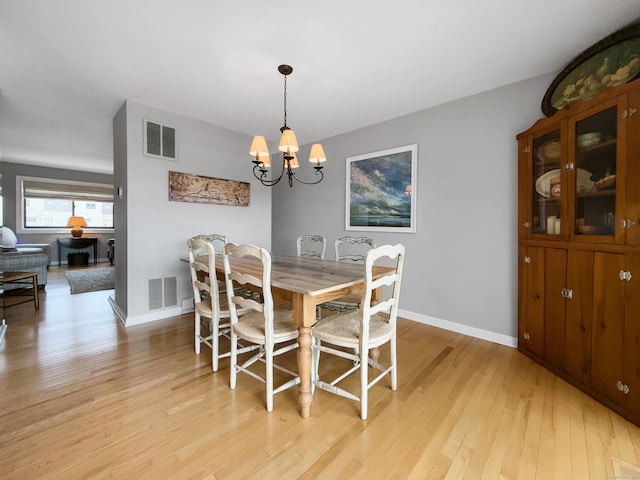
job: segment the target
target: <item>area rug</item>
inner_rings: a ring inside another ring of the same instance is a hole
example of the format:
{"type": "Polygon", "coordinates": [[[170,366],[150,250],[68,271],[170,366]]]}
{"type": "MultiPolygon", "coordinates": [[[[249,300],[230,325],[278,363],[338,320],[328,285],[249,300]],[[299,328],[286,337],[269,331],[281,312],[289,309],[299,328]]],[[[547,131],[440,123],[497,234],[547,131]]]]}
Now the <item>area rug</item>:
{"type": "Polygon", "coordinates": [[[69,270],[65,272],[65,276],[70,284],[71,294],[90,292],[113,289],[115,288],[115,268],[97,268],[77,270],[69,270]]]}

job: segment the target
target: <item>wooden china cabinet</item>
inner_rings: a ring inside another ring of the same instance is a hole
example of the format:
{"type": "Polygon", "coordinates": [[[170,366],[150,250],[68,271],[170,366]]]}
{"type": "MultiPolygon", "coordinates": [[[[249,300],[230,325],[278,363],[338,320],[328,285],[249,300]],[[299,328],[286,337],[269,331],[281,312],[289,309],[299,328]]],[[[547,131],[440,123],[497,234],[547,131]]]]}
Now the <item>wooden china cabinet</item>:
{"type": "Polygon", "coordinates": [[[519,240],[518,347],[520,351],[633,422],[640,426],[640,79],[628,84],[604,90],[591,100],[572,103],[549,118],[540,119],[528,130],[518,135],[518,236],[519,240]]]}

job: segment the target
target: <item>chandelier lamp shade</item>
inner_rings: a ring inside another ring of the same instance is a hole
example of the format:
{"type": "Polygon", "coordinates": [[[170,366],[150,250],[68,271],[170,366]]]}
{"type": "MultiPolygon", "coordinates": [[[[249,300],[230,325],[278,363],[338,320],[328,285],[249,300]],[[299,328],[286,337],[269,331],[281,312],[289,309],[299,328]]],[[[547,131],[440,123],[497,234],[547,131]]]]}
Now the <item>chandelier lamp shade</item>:
{"type": "Polygon", "coordinates": [[[319,177],[314,181],[305,181],[299,178],[293,170],[300,167],[296,154],[299,150],[297,139],[294,131],[287,126],[287,76],[293,72],[293,68],[288,65],[279,65],[278,70],[284,77],[284,125],[280,128],[281,136],[278,148],[282,155],[282,169],[279,176],[268,178],[267,174],[271,164],[270,156],[266,138],[262,136],[254,136],[249,152],[252,158],[254,176],[265,186],[275,186],[286,174],[290,188],[293,187],[294,180],[307,185],[319,183],[323,178],[323,164],[326,160],[326,156],[321,144],[312,144],[309,160],[314,166],[315,174],[319,177]]]}

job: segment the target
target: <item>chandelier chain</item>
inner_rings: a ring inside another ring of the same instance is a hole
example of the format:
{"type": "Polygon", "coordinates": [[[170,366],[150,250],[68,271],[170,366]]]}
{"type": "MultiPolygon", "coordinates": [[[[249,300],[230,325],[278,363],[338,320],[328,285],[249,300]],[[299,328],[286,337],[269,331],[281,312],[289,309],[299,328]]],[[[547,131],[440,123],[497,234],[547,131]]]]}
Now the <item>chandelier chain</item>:
{"type": "Polygon", "coordinates": [[[284,129],[288,128],[287,125],[287,75],[284,75],[284,129]]]}

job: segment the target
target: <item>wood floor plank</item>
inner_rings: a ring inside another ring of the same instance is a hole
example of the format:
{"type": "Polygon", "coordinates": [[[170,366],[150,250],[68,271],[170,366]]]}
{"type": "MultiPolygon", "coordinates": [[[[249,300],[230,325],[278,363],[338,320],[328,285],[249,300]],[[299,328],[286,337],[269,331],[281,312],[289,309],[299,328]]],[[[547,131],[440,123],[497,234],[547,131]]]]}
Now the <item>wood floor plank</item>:
{"type": "MultiPolygon", "coordinates": [[[[228,389],[228,360],[222,360],[219,373],[211,372],[210,351],[204,346],[200,355],[193,353],[193,314],[125,328],[115,319],[106,300],[111,291],[70,296],[63,269],[52,267],[38,313],[28,304],[8,309],[8,328],[0,352],[0,478],[57,479],[159,479],[296,478],[497,479],[614,479],[612,457],[636,466],[640,461],[640,429],[520,354],[517,350],[402,319],[398,320],[399,389],[392,392],[386,379],[370,391],[369,421],[360,421],[358,403],[321,391],[316,392],[309,419],[300,418],[295,388],[276,395],[273,413],[266,413],[263,384],[241,375],[236,390],[228,389]]],[[[296,367],[295,351],[282,359],[291,369],[296,367]]],[[[327,357],[322,368],[335,372],[339,365],[327,357]]],[[[357,378],[346,385],[357,388],[357,378]]]]}

